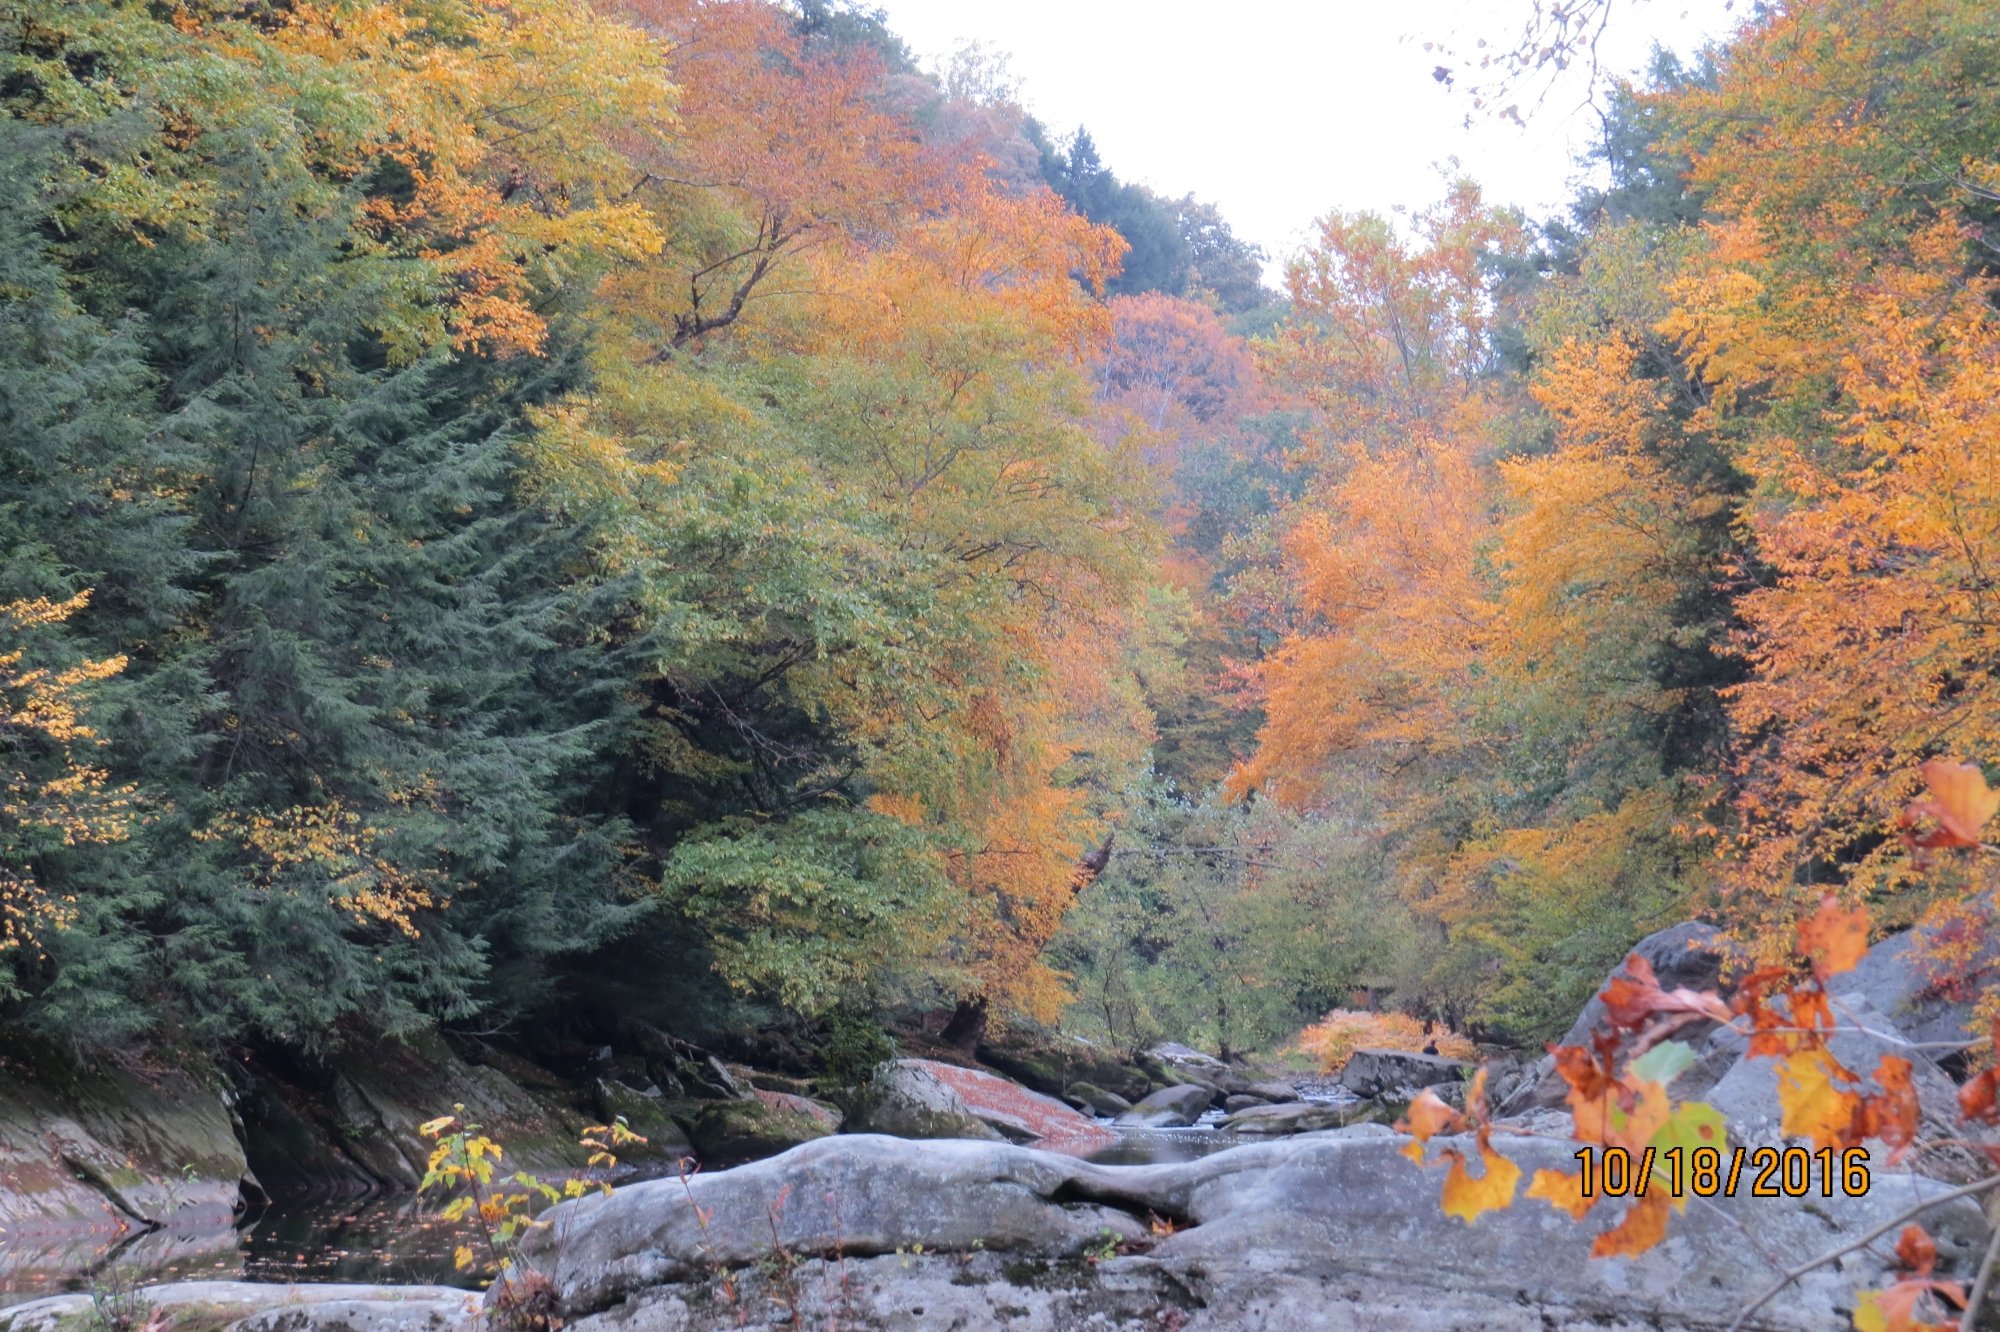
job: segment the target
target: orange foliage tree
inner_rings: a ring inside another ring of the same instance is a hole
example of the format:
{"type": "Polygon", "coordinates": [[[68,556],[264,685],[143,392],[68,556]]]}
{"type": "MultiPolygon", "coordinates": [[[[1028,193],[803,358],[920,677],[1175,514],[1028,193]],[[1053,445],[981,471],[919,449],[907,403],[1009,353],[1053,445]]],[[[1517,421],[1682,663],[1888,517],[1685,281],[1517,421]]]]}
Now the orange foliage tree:
{"type": "Polygon", "coordinates": [[[1724,58],[1716,88],[1681,95],[1696,183],[1714,203],[1699,259],[1668,288],[1673,302],[1657,324],[1698,372],[1706,400],[1694,424],[1727,434],[1754,494],[1741,518],[1766,575],[1737,598],[1738,649],[1752,672],[1730,699],[1738,736],[1731,876],[1745,920],[1787,920],[1808,909],[1830,881],[1863,893],[1925,887],[1886,909],[1906,921],[1924,895],[1957,896],[1952,883],[1919,879],[1884,837],[1916,789],[1918,762],[1946,748],[1991,752],[2000,736],[1990,677],[1997,636],[1989,575],[2000,531],[2000,492],[1993,483],[2000,340],[1988,228],[2000,160],[1993,124],[1996,45],[1984,7],[1941,0],[1865,4],[1828,1],[1792,7],[1748,31],[1724,58]]]}
{"type": "MultiPolygon", "coordinates": [[[[92,750],[105,743],[85,718],[89,687],[124,670],[125,659],[85,660],[62,665],[40,663],[30,656],[41,631],[67,620],[88,603],[88,593],[59,602],[41,599],[0,604],[0,624],[13,644],[0,653],[0,751],[6,755],[0,788],[0,954],[39,948],[38,936],[75,918],[76,900],[51,895],[36,879],[35,862],[66,848],[120,841],[128,835],[135,819],[133,788],[114,785],[106,771],[87,762],[92,750]]],[[[0,994],[10,989],[5,972],[0,974],[0,994]]]]}

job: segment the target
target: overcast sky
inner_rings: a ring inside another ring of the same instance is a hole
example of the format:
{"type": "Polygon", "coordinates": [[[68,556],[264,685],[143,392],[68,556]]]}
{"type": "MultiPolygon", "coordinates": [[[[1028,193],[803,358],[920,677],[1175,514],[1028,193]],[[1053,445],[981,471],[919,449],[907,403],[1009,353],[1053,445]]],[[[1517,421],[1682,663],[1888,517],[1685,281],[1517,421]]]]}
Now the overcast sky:
{"type": "MultiPolygon", "coordinates": [[[[1495,201],[1519,204],[1536,216],[1552,212],[1567,196],[1576,152],[1588,144],[1596,119],[1580,105],[1586,80],[1575,76],[1553,88],[1523,129],[1479,114],[1469,131],[1470,98],[1433,80],[1440,57],[1423,43],[1442,40],[1469,52],[1481,36],[1503,43],[1516,34],[1532,0],[1090,0],[879,0],[895,30],[927,66],[969,38],[1008,54],[1026,106],[1058,135],[1086,124],[1111,169],[1173,198],[1189,192],[1219,204],[1237,234],[1263,244],[1276,260],[1297,247],[1313,220],[1331,210],[1423,205],[1440,195],[1440,167],[1455,157],[1495,201]]],[[[1748,0],[1617,0],[1600,52],[1607,69],[1639,68],[1656,42],[1686,53],[1732,29],[1748,0]]]]}

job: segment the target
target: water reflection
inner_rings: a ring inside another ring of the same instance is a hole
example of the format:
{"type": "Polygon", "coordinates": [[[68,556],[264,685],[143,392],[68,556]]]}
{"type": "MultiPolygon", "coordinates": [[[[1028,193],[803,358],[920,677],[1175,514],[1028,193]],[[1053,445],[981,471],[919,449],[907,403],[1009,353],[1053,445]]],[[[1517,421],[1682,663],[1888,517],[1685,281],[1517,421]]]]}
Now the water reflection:
{"type": "Polygon", "coordinates": [[[1254,1140],[1212,1128],[1198,1127],[1183,1129],[1121,1129],[1119,1140],[1084,1157],[1090,1163],[1107,1165],[1146,1165],[1190,1161],[1254,1140]]]}
{"type": "Polygon", "coordinates": [[[338,1281],[476,1286],[486,1273],[455,1271],[452,1253],[461,1242],[477,1245],[471,1221],[442,1222],[435,1205],[407,1196],[358,1202],[273,1204],[245,1228],[164,1229],[131,1237],[0,1235],[0,1307],[61,1292],[82,1292],[174,1280],[252,1280],[288,1283],[338,1281]]]}

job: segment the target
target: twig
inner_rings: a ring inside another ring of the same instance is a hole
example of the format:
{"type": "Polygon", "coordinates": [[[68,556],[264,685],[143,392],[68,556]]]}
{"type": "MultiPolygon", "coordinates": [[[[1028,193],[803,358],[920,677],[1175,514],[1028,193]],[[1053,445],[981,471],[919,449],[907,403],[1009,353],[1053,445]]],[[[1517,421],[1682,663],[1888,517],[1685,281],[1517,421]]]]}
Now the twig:
{"type": "Polygon", "coordinates": [[[1986,1192],[2000,1186],[1999,1174],[1933,1197],[1899,1214],[1855,1240],[1787,1270],[1780,1279],[1737,1315],[1725,1332],[1740,1332],[1752,1315],[1806,1274],[1869,1244],[1933,1208],[1953,1200],[1986,1192]]]}

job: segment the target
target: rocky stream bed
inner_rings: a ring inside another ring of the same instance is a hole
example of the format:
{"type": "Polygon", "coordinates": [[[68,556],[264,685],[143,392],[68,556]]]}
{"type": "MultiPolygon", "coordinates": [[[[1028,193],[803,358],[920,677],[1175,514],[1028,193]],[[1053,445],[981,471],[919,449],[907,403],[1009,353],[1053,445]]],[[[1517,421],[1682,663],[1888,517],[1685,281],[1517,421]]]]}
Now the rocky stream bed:
{"type": "MultiPolygon", "coordinates": [[[[540,1296],[564,1326],[594,1332],[654,1332],[767,1325],[808,1328],[1535,1329],[1722,1329],[1782,1271],[1862,1235],[1962,1178],[1973,1162],[1933,1153],[1923,1175],[1879,1163],[1865,1197],[1717,1199],[1676,1216],[1667,1242],[1637,1259],[1592,1260],[1590,1242],[1617,1214],[1600,1207],[1583,1224],[1531,1202],[1464,1224],[1439,1210],[1439,1172],[1417,1169],[1388,1125],[1417,1086],[1460,1092],[1466,1068],[1432,1056],[1362,1050],[1335,1080],[1280,1081],[1174,1046],[1132,1065],[1073,1041],[982,1048],[982,1059],[900,1058],[839,1109],[811,1097],[805,1084],[660,1039],[638,1057],[604,1055],[588,1079],[563,1079],[498,1052],[436,1042],[305,1070],[192,1064],[79,1071],[44,1051],[0,1073],[0,1332],[183,1328],[204,1332],[466,1332],[485,1323],[493,1297],[467,1288],[448,1258],[463,1237],[411,1198],[427,1148],[417,1125],[454,1102],[511,1148],[509,1165],[550,1173],[581,1169],[575,1134],[590,1119],[620,1115],[651,1140],[614,1193],[553,1208],[525,1246],[525,1267],[549,1279],[540,1296]],[[674,1164],[691,1153],[706,1167],[684,1178],[674,1164]]],[[[1906,1041],[1949,1040],[1965,1017],[1926,992],[1901,939],[1889,939],[1836,992],[1858,1028],[1842,1056],[1861,1068],[1892,1046],[1916,1059],[1919,1102],[1937,1136],[1958,1135],[1951,1079],[1906,1041]]],[[[1743,1142],[1777,1141],[1775,1075],[1728,1029],[1710,1027],[1674,1092],[1715,1103],[1743,1142]]],[[[1545,1060],[1500,1066],[1492,1100],[1514,1130],[1505,1152],[1526,1172],[1572,1165],[1558,1080],[1545,1060]]],[[[1744,1326],[1799,1330],[1844,1327],[1856,1291],[1889,1279],[1892,1236],[1806,1274],[1744,1326]]],[[[1703,926],[1681,926],[1640,944],[1666,986],[1715,984],[1718,961],[1703,926]]],[[[1926,1214],[1943,1274],[1964,1274],[1984,1247],[1988,1224],[1975,1200],[1959,1198],[1926,1214]]]]}

